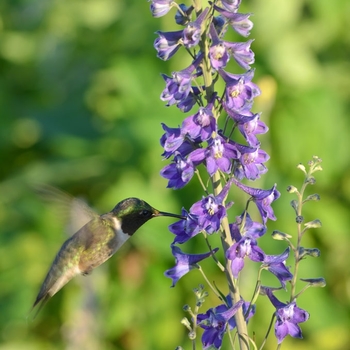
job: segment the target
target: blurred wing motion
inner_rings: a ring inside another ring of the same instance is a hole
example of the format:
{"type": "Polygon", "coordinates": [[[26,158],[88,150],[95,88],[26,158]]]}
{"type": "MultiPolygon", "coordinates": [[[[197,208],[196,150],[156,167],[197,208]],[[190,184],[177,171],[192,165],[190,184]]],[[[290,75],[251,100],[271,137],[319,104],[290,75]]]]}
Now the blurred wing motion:
{"type": "Polygon", "coordinates": [[[99,217],[99,215],[90,208],[85,201],[74,197],[52,186],[44,184],[36,185],[34,187],[35,192],[39,195],[39,197],[49,204],[54,205],[57,215],[58,219],[63,221],[66,226],[67,232],[70,236],[76,232],[83,226],[87,223],[94,218],[99,217]]]}

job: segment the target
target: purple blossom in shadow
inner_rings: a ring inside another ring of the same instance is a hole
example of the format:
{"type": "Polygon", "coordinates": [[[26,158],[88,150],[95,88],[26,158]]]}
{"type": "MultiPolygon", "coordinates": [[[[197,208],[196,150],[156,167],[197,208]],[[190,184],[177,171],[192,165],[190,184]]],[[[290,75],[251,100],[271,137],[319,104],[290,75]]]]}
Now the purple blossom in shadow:
{"type": "Polygon", "coordinates": [[[169,180],[167,187],[170,188],[179,189],[185,186],[191,179],[193,177],[195,168],[191,160],[183,158],[180,153],[176,153],[173,162],[163,168],[160,172],[161,176],[169,180]]]}
{"type": "Polygon", "coordinates": [[[250,15],[252,14],[248,13],[248,14],[235,13],[228,11],[215,5],[214,6],[215,10],[219,12],[227,21],[230,26],[239,34],[245,37],[247,37],[250,35],[250,31],[253,27],[253,23],[249,20],[250,15]]]}
{"type": "Polygon", "coordinates": [[[181,29],[180,31],[170,32],[165,32],[159,31],[155,32],[157,33],[159,37],[155,40],[154,45],[154,46],[157,51],[157,57],[163,60],[167,60],[171,58],[177,51],[180,48],[183,32],[181,29]]]}
{"type": "Polygon", "coordinates": [[[250,111],[253,103],[253,99],[260,94],[260,90],[257,85],[251,82],[254,75],[254,70],[250,70],[242,74],[234,74],[228,73],[221,69],[220,68],[219,73],[226,83],[225,94],[225,98],[226,108],[230,109],[238,113],[242,113],[250,111]]]}
{"type": "Polygon", "coordinates": [[[271,208],[271,203],[276,200],[280,197],[280,193],[276,189],[276,184],[269,190],[265,190],[253,188],[248,186],[244,185],[235,179],[232,180],[236,185],[238,187],[251,196],[252,199],[256,204],[262,218],[264,224],[266,224],[267,219],[276,220],[272,207],[271,208]]]}
{"type": "Polygon", "coordinates": [[[261,237],[266,231],[266,227],[260,223],[253,222],[247,212],[245,212],[239,217],[237,217],[236,222],[230,225],[231,233],[233,239],[236,243],[231,246],[226,252],[226,256],[231,262],[231,269],[234,277],[237,278],[239,273],[244,268],[244,258],[247,257],[251,260],[257,262],[261,262],[264,260],[265,254],[261,248],[257,244],[257,238],[261,237]]]}
{"type": "Polygon", "coordinates": [[[307,321],[309,318],[309,313],[306,311],[298,307],[297,306],[295,301],[287,304],[280,302],[273,294],[271,289],[266,288],[266,293],[272,303],[276,309],[275,316],[276,316],[275,331],[275,335],[278,341],[278,344],[280,344],[288,334],[295,338],[302,338],[302,332],[300,326],[297,324],[307,321]]]}
{"type": "Polygon", "coordinates": [[[194,7],[191,5],[192,6],[187,6],[184,4],[179,4],[180,9],[181,7],[182,13],[178,10],[177,11],[175,17],[175,22],[179,25],[186,25],[189,21],[190,16],[193,11],[194,7]]]}
{"type": "Polygon", "coordinates": [[[176,105],[181,111],[185,113],[190,111],[195,104],[196,104],[201,93],[199,88],[192,86],[192,90],[186,98],[182,100],[176,105]]]}
{"type": "MultiPolygon", "coordinates": [[[[162,155],[167,158],[174,154],[183,144],[185,139],[184,135],[181,134],[181,129],[179,128],[170,128],[163,123],[162,124],[163,129],[166,133],[162,135],[160,142],[165,151],[162,155]]],[[[186,155],[181,152],[180,153],[184,156],[186,155]]]]}
{"type": "Polygon", "coordinates": [[[211,195],[205,197],[200,201],[194,203],[190,209],[190,213],[198,218],[198,224],[201,230],[205,230],[209,235],[219,230],[222,219],[226,216],[226,209],[230,207],[234,203],[229,203],[226,207],[222,204],[227,194],[232,183],[232,180],[229,180],[226,184],[222,190],[217,196],[211,195]]]}
{"type": "Polygon", "coordinates": [[[169,231],[173,233],[176,236],[172,244],[182,244],[186,242],[193,237],[198,234],[201,230],[198,223],[198,217],[189,213],[184,209],[182,209],[182,216],[187,218],[184,220],[182,219],[168,226],[169,231]]]}
{"type": "MultiPolygon", "coordinates": [[[[227,305],[225,304],[220,305],[214,308],[209,309],[205,314],[198,314],[197,319],[199,326],[204,329],[202,337],[202,341],[203,349],[220,349],[222,345],[223,337],[227,331],[232,331],[236,326],[234,315],[241,306],[244,314],[246,314],[250,305],[250,302],[245,302],[241,300],[234,305],[232,305],[232,300],[230,296],[227,296],[226,299],[227,305]]],[[[250,309],[249,313],[247,317],[247,321],[254,315],[255,311],[255,304],[250,309]]]]}
{"type": "Polygon", "coordinates": [[[172,0],[152,0],[151,2],[150,9],[152,13],[153,17],[157,18],[166,15],[174,5],[174,1],[172,0]]]}
{"type": "Polygon", "coordinates": [[[181,129],[183,134],[185,134],[192,140],[198,142],[207,141],[211,137],[213,132],[216,131],[217,126],[216,121],[214,117],[212,112],[213,104],[211,103],[204,107],[200,107],[197,113],[188,117],[183,121],[181,129]]]}
{"type": "Polygon", "coordinates": [[[181,251],[179,247],[172,245],[172,253],[175,258],[175,266],[165,272],[165,276],[171,278],[173,282],[171,287],[174,287],[179,279],[193,269],[198,268],[197,263],[216,253],[219,250],[216,248],[211,251],[207,253],[201,254],[187,254],[181,251]]]}
{"type": "Polygon", "coordinates": [[[190,22],[185,28],[183,31],[183,43],[186,48],[191,48],[195,46],[199,43],[201,35],[201,27],[204,20],[205,19],[209,9],[208,6],[197,18],[194,22],[190,22]]]}
{"type": "Polygon", "coordinates": [[[216,32],[221,36],[225,34],[227,28],[226,28],[225,24],[226,22],[223,16],[219,15],[220,16],[213,17],[213,22],[216,32]]]}
{"type": "Polygon", "coordinates": [[[215,136],[217,137],[211,138],[208,142],[208,147],[194,150],[189,156],[193,163],[197,165],[205,161],[206,167],[209,174],[211,176],[219,169],[226,173],[231,173],[231,161],[234,159],[238,159],[239,153],[233,144],[228,142],[224,138],[219,135],[215,136]]]}
{"type": "Polygon", "coordinates": [[[289,255],[290,250],[289,246],[282,254],[278,255],[265,255],[265,257],[263,261],[263,267],[268,270],[276,276],[285,290],[286,287],[286,282],[292,279],[293,275],[286,266],[285,263],[289,255]]]}
{"type": "Polygon", "coordinates": [[[165,131],[160,140],[160,145],[164,148],[163,157],[168,158],[173,155],[177,152],[183,157],[185,157],[191,152],[195,149],[193,142],[186,139],[185,135],[182,134],[180,128],[171,128],[167,127],[163,122],[162,124],[163,130],[165,131]]]}
{"type": "Polygon", "coordinates": [[[194,70],[198,67],[202,59],[203,55],[200,55],[190,66],[185,69],[181,71],[172,73],[172,78],[162,73],[162,76],[166,83],[165,89],[163,91],[160,97],[162,101],[167,101],[167,106],[180,103],[181,101],[186,100],[191,91],[191,86],[193,75],[194,70]]]}

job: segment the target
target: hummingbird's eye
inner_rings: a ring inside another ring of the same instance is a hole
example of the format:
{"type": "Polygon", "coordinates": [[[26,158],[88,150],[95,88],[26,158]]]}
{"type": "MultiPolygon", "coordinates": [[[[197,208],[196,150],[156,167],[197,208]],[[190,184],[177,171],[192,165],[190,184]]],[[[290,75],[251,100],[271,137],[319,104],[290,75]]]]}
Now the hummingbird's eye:
{"type": "Polygon", "coordinates": [[[142,210],[140,213],[140,216],[145,217],[149,217],[153,214],[149,211],[147,210],[142,210]]]}

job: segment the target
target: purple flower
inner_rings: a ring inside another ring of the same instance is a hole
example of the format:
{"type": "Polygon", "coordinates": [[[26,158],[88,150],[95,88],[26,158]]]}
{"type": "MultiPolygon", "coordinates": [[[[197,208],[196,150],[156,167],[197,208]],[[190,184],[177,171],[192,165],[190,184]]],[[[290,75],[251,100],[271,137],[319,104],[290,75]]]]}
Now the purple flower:
{"type": "Polygon", "coordinates": [[[234,74],[228,73],[220,69],[219,72],[222,77],[226,83],[225,98],[226,108],[231,109],[238,113],[243,113],[251,110],[253,100],[256,96],[260,95],[260,91],[257,85],[251,82],[254,75],[254,70],[250,70],[242,74],[234,74]]]}
{"type": "Polygon", "coordinates": [[[200,148],[193,151],[189,156],[193,163],[197,165],[205,161],[207,170],[211,177],[218,169],[226,173],[230,173],[231,169],[231,160],[239,158],[239,153],[233,144],[226,142],[224,138],[219,135],[215,136],[217,137],[211,138],[208,142],[208,147],[204,149],[200,148]]]}
{"type": "Polygon", "coordinates": [[[188,117],[183,121],[181,129],[183,134],[185,134],[192,140],[198,142],[207,141],[211,137],[213,132],[216,131],[216,121],[214,117],[212,112],[213,104],[211,103],[204,107],[200,107],[197,113],[188,117]]]}
{"type": "Polygon", "coordinates": [[[191,110],[192,108],[197,102],[199,98],[198,96],[202,93],[201,92],[199,88],[192,86],[192,90],[186,98],[182,100],[176,105],[181,111],[185,113],[191,110]]]}
{"type": "Polygon", "coordinates": [[[236,223],[230,225],[231,234],[236,243],[229,248],[226,253],[226,257],[231,261],[231,269],[234,277],[237,278],[239,273],[244,268],[244,259],[247,255],[252,261],[259,262],[264,261],[265,253],[258,247],[256,239],[263,235],[266,231],[266,227],[259,223],[252,221],[248,213],[246,212],[236,219],[236,223]]]}
{"type": "Polygon", "coordinates": [[[172,73],[172,78],[162,73],[162,76],[166,82],[166,86],[162,93],[160,97],[162,101],[167,101],[167,106],[169,106],[181,102],[187,98],[191,91],[191,84],[193,76],[193,71],[197,68],[200,63],[202,59],[203,55],[199,55],[193,62],[190,66],[185,69],[181,71],[172,73]]]}
{"type": "MultiPolygon", "coordinates": [[[[241,300],[234,305],[232,305],[232,300],[230,296],[226,296],[226,301],[227,305],[225,304],[220,305],[214,308],[209,309],[205,314],[198,314],[197,318],[199,326],[204,329],[203,333],[202,338],[203,349],[209,349],[211,348],[220,349],[221,347],[224,334],[228,331],[230,331],[236,327],[234,316],[238,309],[242,306],[243,314],[246,314],[250,305],[250,302],[245,302],[241,300]]],[[[247,321],[254,315],[255,311],[255,304],[250,309],[248,316],[246,318],[247,321]]]]}
{"type": "Polygon", "coordinates": [[[177,51],[180,48],[183,32],[181,29],[180,31],[170,32],[165,32],[159,31],[155,32],[160,36],[154,41],[154,46],[157,51],[157,57],[163,60],[167,60],[171,58],[177,51]]]}
{"type": "Polygon", "coordinates": [[[165,276],[171,278],[173,282],[171,287],[174,287],[178,280],[183,276],[193,269],[198,268],[197,263],[214,254],[219,250],[216,248],[211,251],[207,253],[201,254],[189,254],[183,253],[179,247],[172,245],[172,253],[175,258],[176,263],[174,267],[170,269],[165,272],[165,276]]]}
{"type": "Polygon", "coordinates": [[[212,67],[217,70],[226,67],[230,57],[229,53],[224,42],[219,39],[217,32],[214,26],[214,24],[211,24],[210,30],[210,34],[212,41],[212,45],[209,50],[209,56],[211,63],[212,67]]]}
{"type": "Polygon", "coordinates": [[[194,203],[190,209],[190,213],[198,218],[198,223],[200,230],[204,230],[210,234],[219,230],[222,219],[226,216],[226,209],[233,204],[231,203],[226,207],[222,204],[227,194],[232,183],[231,179],[227,183],[222,190],[217,196],[211,195],[205,197],[200,201],[194,203]]]}
{"type": "Polygon", "coordinates": [[[244,43],[234,43],[220,40],[213,23],[210,28],[210,33],[212,40],[212,45],[209,51],[209,57],[211,61],[212,67],[217,70],[224,68],[229,60],[231,55],[243,69],[250,69],[250,64],[254,63],[254,54],[250,47],[253,40],[250,40],[244,43]]]}
{"type": "Polygon", "coordinates": [[[209,309],[205,314],[198,314],[197,318],[199,326],[204,329],[202,337],[203,350],[213,348],[220,349],[223,341],[223,337],[227,330],[227,323],[229,323],[229,328],[231,331],[234,327],[230,324],[230,320],[234,320],[234,316],[243,303],[244,303],[242,299],[239,302],[229,308],[225,305],[219,305],[218,307],[209,309]]]}
{"type": "Polygon", "coordinates": [[[201,26],[208,12],[209,8],[207,7],[197,18],[194,22],[190,22],[185,28],[183,31],[183,43],[186,48],[191,48],[195,46],[199,43],[201,35],[201,26]]]}
{"type": "Polygon", "coordinates": [[[296,302],[294,301],[288,304],[285,304],[279,301],[273,294],[271,289],[267,288],[266,291],[267,295],[272,303],[276,309],[275,315],[276,315],[275,331],[275,335],[278,341],[278,344],[280,344],[288,334],[293,337],[298,338],[302,338],[302,333],[300,328],[298,324],[307,321],[309,318],[309,313],[306,311],[297,307],[296,302]]]}
{"type": "Polygon", "coordinates": [[[266,162],[269,158],[269,155],[264,151],[260,149],[255,147],[251,147],[239,144],[236,144],[236,147],[240,154],[239,161],[235,165],[234,174],[237,179],[241,180],[244,176],[250,180],[255,180],[261,176],[259,175],[266,173],[267,169],[262,163],[266,162]]]}
{"type": "Polygon", "coordinates": [[[153,17],[157,18],[163,16],[167,14],[174,5],[174,4],[173,0],[152,0],[150,7],[153,17]]]}
{"type": "Polygon", "coordinates": [[[292,279],[293,277],[292,273],[291,273],[287,267],[286,268],[285,262],[289,255],[290,250],[289,247],[281,254],[279,255],[265,255],[265,257],[263,261],[263,267],[268,270],[276,276],[279,280],[283,288],[287,287],[286,286],[286,282],[292,279]]]}
{"type": "Polygon", "coordinates": [[[252,199],[256,204],[262,218],[264,224],[266,224],[267,219],[276,220],[273,210],[271,206],[271,203],[279,198],[280,194],[276,189],[276,184],[269,190],[256,189],[242,184],[240,182],[233,178],[233,181],[236,185],[238,187],[248,194],[251,195],[252,199]]]}
{"type": "Polygon", "coordinates": [[[223,106],[228,115],[238,126],[239,130],[250,146],[256,147],[261,144],[255,135],[258,134],[263,134],[268,131],[268,127],[263,122],[259,120],[260,118],[260,113],[253,114],[252,112],[248,111],[244,114],[240,114],[226,107],[226,103],[223,103],[223,106]]]}
{"type": "Polygon", "coordinates": [[[190,181],[194,174],[194,166],[191,160],[183,158],[180,153],[176,153],[173,162],[162,169],[160,173],[163,177],[169,180],[167,187],[170,188],[179,189],[183,187],[190,181]]]}
{"type": "Polygon", "coordinates": [[[176,236],[172,244],[173,244],[177,243],[182,244],[186,242],[193,237],[199,233],[201,229],[200,228],[198,222],[198,217],[195,215],[190,214],[184,209],[182,209],[182,216],[186,217],[186,220],[180,220],[168,226],[169,231],[176,235],[176,236]]]}
{"type": "Polygon", "coordinates": [[[229,11],[233,13],[237,12],[238,9],[240,5],[242,0],[223,0],[221,1],[224,7],[229,11]]]}
{"type": "Polygon", "coordinates": [[[235,43],[224,41],[224,44],[227,50],[228,54],[229,54],[235,59],[239,66],[246,70],[250,69],[250,65],[254,63],[254,53],[250,48],[251,44],[254,40],[250,40],[246,42],[237,42],[235,43]]]}
{"type": "Polygon", "coordinates": [[[249,36],[250,35],[250,31],[253,27],[253,23],[249,20],[249,18],[251,14],[249,12],[248,14],[234,13],[228,11],[215,5],[214,6],[215,10],[219,12],[228,22],[229,25],[239,34],[245,37],[249,36]]]}
{"type": "MultiPolygon", "coordinates": [[[[165,151],[162,155],[167,158],[171,156],[173,154],[183,145],[185,137],[181,133],[181,129],[179,128],[171,128],[167,127],[163,122],[162,125],[163,129],[166,133],[162,135],[160,142],[165,151]]],[[[184,156],[183,152],[181,154],[184,156]]]]}

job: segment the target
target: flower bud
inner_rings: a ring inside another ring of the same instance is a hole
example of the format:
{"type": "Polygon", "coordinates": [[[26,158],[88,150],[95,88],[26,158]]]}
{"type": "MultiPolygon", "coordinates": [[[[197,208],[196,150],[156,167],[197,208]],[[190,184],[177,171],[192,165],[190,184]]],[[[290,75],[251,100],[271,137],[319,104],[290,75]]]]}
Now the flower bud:
{"type": "Polygon", "coordinates": [[[305,183],[312,185],[314,185],[316,183],[316,179],[312,176],[308,176],[305,180],[305,183]]]}
{"type": "Polygon", "coordinates": [[[187,312],[191,311],[191,307],[187,304],[183,306],[183,311],[187,312]]]}
{"type": "Polygon", "coordinates": [[[299,250],[299,260],[300,260],[307,256],[315,257],[319,257],[321,253],[319,249],[317,248],[308,248],[300,247],[299,250]]]}
{"type": "Polygon", "coordinates": [[[190,331],[192,332],[189,332],[188,336],[190,340],[194,340],[196,337],[196,333],[194,331],[190,331]]]}
{"type": "Polygon", "coordinates": [[[289,193],[293,193],[298,192],[297,188],[294,186],[291,185],[287,187],[287,192],[289,193]]]}
{"type": "Polygon", "coordinates": [[[277,230],[274,230],[272,234],[272,238],[276,240],[287,240],[293,237],[290,235],[277,230]]]}
{"type": "Polygon", "coordinates": [[[326,282],[324,278],[322,277],[318,278],[304,279],[301,278],[300,280],[306,282],[308,282],[311,287],[324,287],[326,286],[326,282]]]}
{"type": "Polygon", "coordinates": [[[298,211],[298,201],[296,200],[292,200],[290,203],[290,204],[295,211],[296,215],[298,211]]]}
{"type": "Polygon", "coordinates": [[[311,194],[313,195],[309,195],[304,201],[304,202],[309,201],[319,201],[320,199],[320,195],[318,194],[311,194]]]}
{"type": "Polygon", "coordinates": [[[318,219],[316,219],[307,223],[305,223],[305,226],[307,229],[312,228],[317,228],[322,227],[322,224],[320,220],[318,219]]]}
{"type": "Polygon", "coordinates": [[[301,164],[298,164],[297,168],[301,170],[306,174],[306,170],[304,165],[300,163],[301,164]]]}
{"type": "Polygon", "coordinates": [[[298,215],[297,217],[296,215],[296,223],[299,224],[303,222],[304,221],[304,217],[302,215],[298,215]]]}

